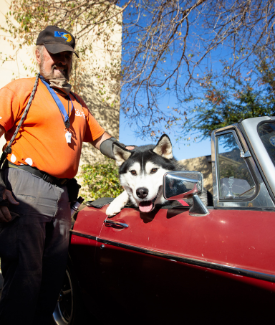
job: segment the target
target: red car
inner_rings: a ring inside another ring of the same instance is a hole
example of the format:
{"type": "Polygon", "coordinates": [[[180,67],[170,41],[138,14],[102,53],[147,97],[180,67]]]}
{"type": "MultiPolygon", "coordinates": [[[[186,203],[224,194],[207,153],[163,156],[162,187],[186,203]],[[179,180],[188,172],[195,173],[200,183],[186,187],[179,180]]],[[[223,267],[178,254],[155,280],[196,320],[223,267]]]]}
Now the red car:
{"type": "Polygon", "coordinates": [[[150,213],[141,213],[135,208],[125,208],[111,220],[107,218],[105,213],[107,205],[100,208],[88,206],[79,212],[71,232],[70,259],[64,284],[54,315],[55,324],[78,324],[78,317],[83,317],[83,308],[98,318],[102,324],[275,324],[275,235],[275,117],[263,117],[244,120],[238,124],[214,131],[212,137],[213,204],[206,207],[198,200],[196,192],[200,184],[199,173],[190,174],[183,172],[168,173],[164,180],[164,194],[170,198],[185,198],[193,188],[194,203],[193,211],[189,211],[189,207],[179,206],[165,206],[150,213]],[[179,186],[173,193],[169,195],[168,184],[171,177],[180,184],[185,184],[185,190],[179,186]]]}

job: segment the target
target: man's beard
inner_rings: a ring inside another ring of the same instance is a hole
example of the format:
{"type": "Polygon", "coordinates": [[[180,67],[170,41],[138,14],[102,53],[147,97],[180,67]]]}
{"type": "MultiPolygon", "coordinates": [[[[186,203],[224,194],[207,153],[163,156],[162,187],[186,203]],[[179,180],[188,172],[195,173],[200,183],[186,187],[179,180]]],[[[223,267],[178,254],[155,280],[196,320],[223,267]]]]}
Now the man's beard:
{"type": "Polygon", "coordinates": [[[55,70],[55,67],[59,67],[57,65],[53,65],[50,73],[45,72],[44,67],[44,62],[43,57],[39,66],[40,70],[40,74],[47,80],[50,85],[51,88],[55,88],[60,90],[66,94],[67,95],[69,95],[71,89],[71,85],[68,83],[69,79],[69,74],[68,69],[60,70],[55,70]],[[59,72],[57,76],[55,75],[54,70],[59,72]]]}
{"type": "MultiPolygon", "coordinates": [[[[66,68],[63,70],[56,70],[54,69],[59,67],[57,65],[53,65],[50,73],[45,72],[44,67],[44,63],[43,56],[41,62],[39,66],[40,70],[40,74],[47,80],[59,78],[64,78],[67,80],[69,80],[69,74],[70,72],[66,68]],[[54,71],[58,71],[59,75],[57,76],[56,77],[54,71]]],[[[63,66],[60,66],[60,68],[63,68],[63,66]]]]}

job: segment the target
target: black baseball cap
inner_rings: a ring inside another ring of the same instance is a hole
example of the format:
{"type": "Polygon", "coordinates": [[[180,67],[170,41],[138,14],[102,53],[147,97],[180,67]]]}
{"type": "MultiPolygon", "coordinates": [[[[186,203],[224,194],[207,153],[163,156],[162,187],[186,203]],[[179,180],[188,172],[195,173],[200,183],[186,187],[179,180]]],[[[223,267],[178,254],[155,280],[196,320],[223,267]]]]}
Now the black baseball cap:
{"type": "Polygon", "coordinates": [[[72,34],[63,29],[56,26],[47,26],[44,30],[39,33],[36,43],[36,45],[44,45],[48,51],[49,52],[53,54],[54,54],[66,51],[70,51],[76,54],[77,58],[78,57],[77,53],[74,51],[75,45],[75,39],[72,34]]]}

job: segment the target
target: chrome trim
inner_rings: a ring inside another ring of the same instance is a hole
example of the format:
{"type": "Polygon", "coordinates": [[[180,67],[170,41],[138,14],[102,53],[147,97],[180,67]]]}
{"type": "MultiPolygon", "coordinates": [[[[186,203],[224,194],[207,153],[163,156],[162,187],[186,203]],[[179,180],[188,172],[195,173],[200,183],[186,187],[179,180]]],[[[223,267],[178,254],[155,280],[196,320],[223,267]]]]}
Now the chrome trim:
{"type": "Polygon", "coordinates": [[[185,198],[192,194],[201,193],[202,191],[203,178],[203,174],[201,172],[195,171],[188,171],[182,170],[184,171],[174,171],[166,172],[163,176],[163,195],[166,200],[175,200],[185,198]],[[180,185],[184,184],[184,188],[186,191],[176,195],[172,196],[167,196],[167,189],[166,191],[167,186],[167,182],[169,183],[170,180],[174,180],[176,183],[180,182],[181,184],[180,185]]]}
{"type": "Polygon", "coordinates": [[[244,152],[244,151],[241,150],[240,153],[240,157],[243,158],[247,158],[251,157],[251,155],[249,151],[244,152]]]}
{"type": "Polygon", "coordinates": [[[91,239],[97,241],[97,237],[95,236],[90,235],[86,234],[80,233],[71,229],[70,231],[71,233],[72,234],[77,236],[86,238],[91,239]]]}
{"type": "Polygon", "coordinates": [[[218,177],[218,172],[216,155],[217,149],[217,143],[216,139],[218,135],[232,133],[241,152],[244,150],[247,152],[248,148],[244,148],[239,139],[239,136],[244,144],[245,143],[244,139],[242,136],[237,124],[233,124],[233,125],[228,126],[221,129],[218,129],[212,132],[211,137],[211,148],[212,164],[213,186],[213,203],[215,208],[224,204],[220,202],[219,194],[218,177]]]}
{"type": "Polygon", "coordinates": [[[200,260],[169,254],[164,253],[134,246],[120,243],[113,241],[84,234],[70,230],[75,235],[87,238],[92,239],[96,238],[96,241],[100,243],[114,246],[137,252],[155,256],[187,264],[203,267],[207,268],[221,271],[229,273],[253,278],[270,282],[275,282],[275,275],[244,269],[228,265],[219,264],[217,263],[200,260]]]}
{"type": "Polygon", "coordinates": [[[218,190],[218,186],[217,182],[218,178],[216,164],[216,131],[213,131],[211,134],[211,153],[212,169],[213,187],[213,206],[216,207],[219,201],[218,190]]]}
{"type": "Polygon", "coordinates": [[[191,196],[193,200],[193,203],[190,208],[189,213],[191,216],[200,217],[205,216],[209,214],[209,212],[204,204],[200,198],[197,194],[202,192],[203,180],[203,175],[201,172],[193,171],[174,171],[165,173],[163,177],[163,195],[165,199],[170,200],[179,200],[191,196]]]}
{"type": "Polygon", "coordinates": [[[105,220],[104,221],[105,226],[112,226],[110,227],[114,226],[122,228],[127,228],[129,227],[128,224],[117,221],[107,220],[109,219],[105,220]]]}
{"type": "Polygon", "coordinates": [[[189,211],[189,215],[191,216],[198,217],[202,217],[208,215],[209,213],[208,209],[206,207],[203,203],[200,198],[197,194],[194,194],[193,197],[193,204],[190,209],[189,211]]]}

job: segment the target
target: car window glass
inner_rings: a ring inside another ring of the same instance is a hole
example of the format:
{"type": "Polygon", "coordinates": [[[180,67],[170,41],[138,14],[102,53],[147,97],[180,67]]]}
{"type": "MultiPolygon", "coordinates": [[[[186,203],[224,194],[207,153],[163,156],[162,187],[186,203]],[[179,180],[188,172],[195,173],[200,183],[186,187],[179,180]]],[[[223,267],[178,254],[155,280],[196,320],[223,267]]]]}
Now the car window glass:
{"type": "Polygon", "coordinates": [[[258,133],[270,157],[275,167],[275,123],[273,122],[266,122],[268,123],[264,123],[258,126],[258,133]]]}
{"type": "Polygon", "coordinates": [[[235,199],[244,199],[252,196],[256,192],[256,187],[247,165],[244,158],[241,158],[240,153],[240,149],[237,143],[233,133],[227,133],[221,135],[217,137],[217,142],[218,172],[219,194],[220,199],[230,200],[235,199]]]}

